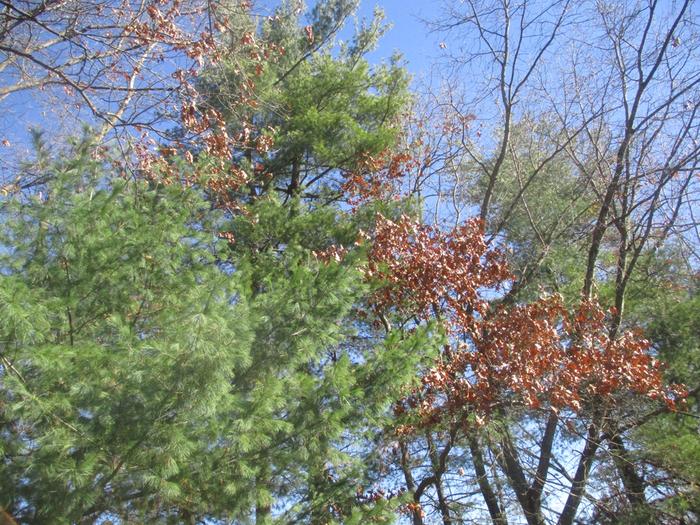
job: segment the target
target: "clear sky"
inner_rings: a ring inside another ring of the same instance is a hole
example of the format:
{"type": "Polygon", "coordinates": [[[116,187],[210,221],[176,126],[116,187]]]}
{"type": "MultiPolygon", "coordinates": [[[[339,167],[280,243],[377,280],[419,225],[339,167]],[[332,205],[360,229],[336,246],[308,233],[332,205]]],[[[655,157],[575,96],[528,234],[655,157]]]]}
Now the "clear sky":
{"type": "Polygon", "coordinates": [[[385,12],[386,20],[393,26],[380,42],[377,50],[372,54],[371,59],[381,59],[389,57],[393,52],[398,51],[402,53],[406,59],[408,68],[413,75],[417,76],[427,71],[433,61],[440,53],[438,36],[429,34],[428,30],[421,20],[435,17],[439,2],[432,0],[361,0],[358,16],[371,17],[374,8],[378,6],[385,12]]]}

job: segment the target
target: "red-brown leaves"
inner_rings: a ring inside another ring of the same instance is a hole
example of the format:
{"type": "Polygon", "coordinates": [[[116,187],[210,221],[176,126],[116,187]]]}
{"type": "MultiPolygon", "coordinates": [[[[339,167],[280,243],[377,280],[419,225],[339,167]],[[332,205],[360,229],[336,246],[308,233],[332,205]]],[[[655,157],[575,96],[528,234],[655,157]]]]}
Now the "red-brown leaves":
{"type": "MultiPolygon", "coordinates": [[[[490,303],[511,278],[502,255],[484,243],[480,221],[473,219],[447,233],[404,217],[395,222],[379,216],[376,225],[366,275],[383,283],[369,300],[375,311],[386,314],[392,311],[418,319],[436,319],[444,325],[451,341],[433,368],[423,375],[420,387],[396,406],[398,414],[409,412],[417,415],[421,425],[431,425],[452,414],[470,412],[481,422],[496,409],[512,406],[579,412],[589,403],[614,403],[617,394],[633,393],[664,401],[671,407],[683,394],[681,389],[664,387],[658,362],[649,353],[650,343],[638,333],[627,331],[612,341],[609,336],[605,311],[593,300],[583,300],[575,312],[570,315],[559,296],[546,296],[530,304],[489,308],[490,303]]],[[[398,432],[408,432],[412,428],[403,426],[398,432]]]]}
{"type": "Polygon", "coordinates": [[[446,349],[441,361],[422,378],[422,385],[398,405],[399,414],[414,409],[422,425],[430,425],[451,414],[470,412],[481,422],[495,410],[509,406],[522,406],[532,409],[543,408],[579,412],[588,404],[614,403],[616,395],[629,392],[664,401],[673,409],[677,400],[685,395],[680,387],[664,387],[659,362],[649,354],[650,343],[637,333],[626,332],[613,341],[608,338],[604,312],[594,300],[583,301],[571,319],[558,296],[549,296],[527,305],[496,309],[483,319],[475,320],[469,334],[463,333],[462,342],[446,349]]]}
{"type": "Polygon", "coordinates": [[[667,388],[663,383],[660,371],[661,363],[650,355],[651,343],[642,337],[641,332],[629,331],[625,332],[613,340],[609,339],[604,312],[595,301],[585,300],[580,305],[571,323],[566,326],[571,342],[569,353],[571,357],[562,376],[564,383],[576,382],[584,395],[608,397],[618,391],[627,390],[653,398],[663,400],[673,408],[677,399],[684,397],[683,389],[676,386],[667,388]]]}
{"type": "Polygon", "coordinates": [[[463,346],[454,360],[457,367],[456,373],[472,372],[474,376],[474,387],[478,393],[477,402],[486,410],[491,403],[500,401],[503,392],[513,393],[526,404],[534,408],[540,405],[539,396],[558,383],[557,375],[560,364],[566,360],[557,326],[566,313],[557,297],[547,297],[528,305],[518,306],[508,309],[500,308],[478,324],[478,328],[472,339],[475,352],[463,346]]]}
{"type": "Polygon", "coordinates": [[[363,156],[354,170],[345,173],[345,180],[341,188],[351,205],[355,206],[370,200],[384,199],[394,197],[400,193],[395,186],[409,173],[420,165],[418,159],[406,152],[396,153],[385,151],[375,156],[367,155],[363,156]]]}
{"type": "Polygon", "coordinates": [[[155,0],[146,3],[145,8],[146,17],[135,18],[125,28],[125,33],[133,38],[142,45],[164,45],[179,51],[183,51],[188,58],[193,59],[200,67],[205,61],[214,62],[220,59],[220,51],[211,32],[203,32],[199,35],[192,34],[187,27],[187,19],[192,17],[195,13],[202,14],[209,9],[208,16],[212,18],[215,14],[211,12],[215,6],[209,3],[198,6],[187,16],[181,13],[181,2],[177,0],[155,0]]]}
{"type": "Polygon", "coordinates": [[[320,261],[326,263],[332,261],[339,263],[344,259],[347,254],[349,250],[347,248],[340,246],[333,245],[328,248],[324,250],[318,251],[313,252],[313,255],[320,261]]]}
{"type": "Polygon", "coordinates": [[[483,289],[496,289],[510,277],[503,258],[499,252],[488,249],[483,239],[480,221],[473,219],[447,233],[443,233],[437,228],[421,224],[405,216],[395,223],[380,215],[377,220],[372,247],[369,254],[368,276],[382,281],[386,284],[377,291],[371,300],[373,307],[378,310],[393,308],[412,313],[422,318],[427,318],[439,311],[451,328],[468,327],[472,322],[474,312],[484,314],[488,304],[481,294],[483,289]]]}
{"type": "MultiPolygon", "coordinates": [[[[143,143],[139,147],[140,171],[144,176],[166,184],[177,182],[187,185],[198,184],[206,188],[217,207],[233,212],[244,210],[244,204],[239,201],[241,189],[255,177],[266,178],[261,162],[254,162],[250,174],[245,171],[238,160],[241,152],[252,153],[262,156],[268,153],[273,146],[273,128],[259,129],[252,124],[244,122],[239,129],[231,131],[222,113],[202,100],[191,79],[197,78],[197,67],[189,70],[177,70],[172,75],[180,84],[178,91],[181,95],[180,122],[185,133],[184,137],[170,148],[167,153],[149,151],[143,143]],[[199,174],[192,151],[196,151],[206,159],[203,176],[199,174]],[[175,158],[184,163],[192,165],[190,170],[183,170],[172,163],[175,158]]],[[[256,38],[255,33],[248,31],[239,36],[235,52],[251,59],[244,70],[235,70],[240,76],[238,97],[228,102],[243,113],[257,106],[257,91],[255,77],[260,76],[265,69],[266,64],[277,60],[286,52],[282,46],[256,38]]],[[[189,39],[187,47],[181,48],[201,67],[204,63],[217,64],[229,50],[230,46],[220,46],[212,33],[203,33],[199,39],[189,39]]],[[[155,24],[173,39],[179,38],[179,33],[173,33],[166,22],[178,7],[177,0],[169,0],[173,5],[168,12],[162,5],[169,3],[162,0],[153,0],[147,10],[150,21],[139,26],[143,39],[156,30],[150,27],[155,24]]],[[[219,30],[229,29],[227,17],[223,17],[213,25],[219,30]]],[[[241,2],[239,6],[247,10],[248,2],[241,2]]]]}
{"type": "MultiPolygon", "coordinates": [[[[422,376],[420,386],[395,406],[397,416],[409,413],[419,417],[416,424],[430,426],[451,415],[472,413],[480,423],[495,411],[509,407],[579,412],[594,404],[613,404],[619,394],[632,393],[664,401],[671,407],[684,395],[682,388],[664,386],[659,362],[650,355],[650,343],[637,332],[626,332],[612,341],[609,336],[606,314],[595,300],[583,300],[573,314],[567,311],[560,296],[546,296],[529,304],[490,308],[490,304],[510,282],[511,276],[501,253],[485,245],[480,221],[474,218],[448,232],[422,224],[405,216],[394,222],[379,215],[372,236],[365,276],[379,285],[368,301],[375,312],[387,316],[393,312],[416,321],[434,319],[444,326],[450,340],[436,364],[422,376]]],[[[340,261],[348,253],[346,248],[332,247],[316,255],[319,259],[340,261]]],[[[396,431],[401,434],[413,431],[413,425],[402,425],[396,431]]]]}
{"type": "Polygon", "coordinates": [[[308,44],[311,45],[314,43],[314,35],[312,26],[308,25],[304,27],[304,31],[308,44]]]}

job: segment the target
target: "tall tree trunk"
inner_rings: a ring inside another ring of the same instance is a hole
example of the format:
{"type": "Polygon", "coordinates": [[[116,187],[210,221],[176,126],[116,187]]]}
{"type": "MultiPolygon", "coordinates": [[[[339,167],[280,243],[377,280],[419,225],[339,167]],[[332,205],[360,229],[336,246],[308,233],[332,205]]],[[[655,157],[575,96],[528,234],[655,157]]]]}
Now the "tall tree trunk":
{"type": "Polygon", "coordinates": [[[407,490],[413,494],[413,502],[416,506],[411,510],[412,521],[412,525],[424,525],[422,513],[420,507],[420,502],[422,494],[422,489],[419,491],[417,487],[411,471],[408,446],[404,438],[399,441],[400,457],[400,463],[402,471],[404,475],[407,490]]]}
{"type": "Polygon", "coordinates": [[[625,494],[630,504],[634,507],[646,506],[647,502],[645,494],[645,482],[642,476],[638,474],[623,441],[622,436],[616,434],[608,440],[613,461],[620,476],[625,490],[625,494]]]}
{"type": "Polygon", "coordinates": [[[546,525],[540,510],[539,502],[532,499],[532,492],[524,473],[511,435],[506,426],[504,426],[500,443],[500,462],[501,467],[508,477],[510,486],[514,489],[518,501],[526,519],[528,525],[546,525]]]}
{"type": "Polygon", "coordinates": [[[591,467],[600,443],[599,440],[599,431],[596,423],[592,422],[588,429],[586,443],[582,452],[579,462],[566,503],[558,521],[558,525],[572,525],[578,510],[579,505],[585,491],[591,467]]]}
{"type": "Polygon", "coordinates": [[[433,482],[438,500],[438,505],[444,525],[452,525],[452,521],[450,515],[449,505],[444,493],[444,488],[442,482],[442,475],[444,474],[445,468],[444,460],[439,456],[434,442],[430,433],[426,433],[426,437],[428,445],[429,454],[433,471],[433,482]]]}
{"type": "Polygon", "coordinates": [[[468,440],[478,484],[482,495],[487,506],[493,525],[507,525],[507,518],[500,506],[496,495],[492,488],[487,476],[484,459],[477,436],[473,434],[469,434],[468,440]]]}

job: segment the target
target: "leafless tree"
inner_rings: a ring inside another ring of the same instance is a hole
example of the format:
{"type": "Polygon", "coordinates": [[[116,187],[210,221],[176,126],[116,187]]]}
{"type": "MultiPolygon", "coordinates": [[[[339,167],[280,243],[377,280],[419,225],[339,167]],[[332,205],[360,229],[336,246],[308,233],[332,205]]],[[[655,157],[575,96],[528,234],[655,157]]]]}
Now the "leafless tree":
{"type": "MultiPolygon", "coordinates": [[[[183,1],[177,0],[0,0],[0,106],[5,118],[0,134],[5,152],[14,152],[11,143],[26,136],[27,129],[36,126],[52,138],[78,133],[81,127],[90,125],[99,138],[138,136],[145,132],[162,135],[173,123],[171,116],[178,114],[180,97],[185,95],[200,66],[217,56],[217,35],[229,27],[238,11],[251,8],[246,1],[214,2],[207,0],[183,1]]],[[[4,178],[13,173],[9,168],[4,178]]],[[[14,151],[20,157],[26,154],[14,151]]]]}

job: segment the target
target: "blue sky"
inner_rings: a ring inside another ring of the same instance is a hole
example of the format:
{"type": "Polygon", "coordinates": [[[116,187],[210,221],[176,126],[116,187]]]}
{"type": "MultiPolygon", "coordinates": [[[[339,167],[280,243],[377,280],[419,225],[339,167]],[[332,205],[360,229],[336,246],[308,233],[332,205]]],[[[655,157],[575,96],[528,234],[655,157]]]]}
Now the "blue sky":
{"type": "MultiPolygon", "coordinates": [[[[429,69],[431,64],[440,54],[439,41],[437,35],[431,35],[422,20],[433,18],[440,14],[441,0],[359,0],[359,8],[356,15],[358,19],[371,19],[375,8],[380,8],[385,14],[385,23],[389,24],[391,28],[380,41],[377,49],[368,56],[369,60],[376,63],[389,58],[393,53],[398,51],[404,56],[408,70],[416,77],[429,69]]],[[[268,14],[279,4],[281,0],[257,0],[256,4],[263,14],[268,14]]],[[[347,38],[351,35],[353,28],[353,21],[349,20],[348,24],[340,33],[340,38],[347,38]]],[[[309,10],[316,2],[324,0],[305,0],[309,10]]]]}
{"type": "Polygon", "coordinates": [[[385,12],[386,21],[393,26],[379,43],[379,48],[369,57],[373,60],[379,60],[389,57],[395,51],[401,52],[406,59],[408,69],[416,76],[428,70],[432,61],[439,55],[438,36],[429,34],[425,24],[420,20],[435,16],[437,2],[429,0],[384,0],[380,2],[375,0],[365,0],[361,2],[358,16],[370,18],[376,5],[385,12]]]}

